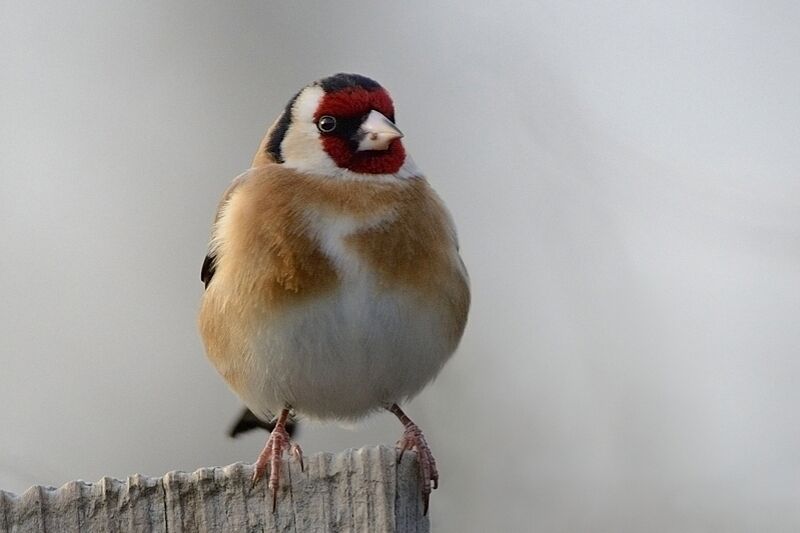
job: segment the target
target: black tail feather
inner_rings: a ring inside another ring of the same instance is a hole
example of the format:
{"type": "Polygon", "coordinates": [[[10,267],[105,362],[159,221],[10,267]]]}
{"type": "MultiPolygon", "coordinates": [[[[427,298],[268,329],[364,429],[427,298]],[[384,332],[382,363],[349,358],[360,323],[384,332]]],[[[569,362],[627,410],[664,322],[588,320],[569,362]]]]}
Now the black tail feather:
{"type": "MultiPolygon", "coordinates": [[[[276,421],[275,416],[268,422],[266,422],[255,415],[252,411],[245,407],[227,434],[234,439],[239,435],[260,428],[270,432],[274,429],[276,421]]],[[[291,437],[296,431],[296,424],[294,420],[290,418],[287,422],[286,429],[291,437]]]]}

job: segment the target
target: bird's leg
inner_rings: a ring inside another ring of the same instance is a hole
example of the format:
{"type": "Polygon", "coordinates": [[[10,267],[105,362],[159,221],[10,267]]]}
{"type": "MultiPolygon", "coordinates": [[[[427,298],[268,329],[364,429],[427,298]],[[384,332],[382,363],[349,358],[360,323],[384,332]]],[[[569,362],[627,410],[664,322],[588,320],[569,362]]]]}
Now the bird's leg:
{"type": "Polygon", "coordinates": [[[277,498],[277,490],[279,485],[281,468],[281,461],[283,454],[287,447],[292,455],[299,460],[302,472],[304,467],[301,449],[298,444],[292,442],[289,434],[286,429],[286,425],[290,410],[286,407],[281,412],[269,437],[254,466],[252,481],[253,485],[263,477],[269,465],[270,473],[268,486],[272,493],[273,499],[273,512],[276,508],[277,498]]]}
{"type": "Polygon", "coordinates": [[[404,427],[403,435],[396,445],[399,450],[398,463],[400,462],[405,451],[411,449],[416,450],[420,474],[422,481],[422,493],[424,505],[424,514],[427,514],[431,490],[438,488],[438,481],[439,477],[435,460],[421,430],[401,409],[397,404],[393,404],[387,409],[397,416],[404,427]]]}

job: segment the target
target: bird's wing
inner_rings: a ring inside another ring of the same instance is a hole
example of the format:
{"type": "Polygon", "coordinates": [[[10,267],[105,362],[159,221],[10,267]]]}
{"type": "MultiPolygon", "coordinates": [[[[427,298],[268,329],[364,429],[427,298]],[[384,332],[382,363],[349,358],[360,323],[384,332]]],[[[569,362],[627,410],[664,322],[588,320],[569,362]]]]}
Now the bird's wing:
{"type": "MultiPolygon", "coordinates": [[[[202,265],[200,278],[207,289],[214,275],[216,267],[216,254],[212,240],[202,265]]],[[[220,217],[222,211],[225,207],[234,191],[242,184],[246,181],[250,174],[249,171],[238,176],[233,180],[224,193],[219,203],[214,220],[214,227],[220,217]]]]}

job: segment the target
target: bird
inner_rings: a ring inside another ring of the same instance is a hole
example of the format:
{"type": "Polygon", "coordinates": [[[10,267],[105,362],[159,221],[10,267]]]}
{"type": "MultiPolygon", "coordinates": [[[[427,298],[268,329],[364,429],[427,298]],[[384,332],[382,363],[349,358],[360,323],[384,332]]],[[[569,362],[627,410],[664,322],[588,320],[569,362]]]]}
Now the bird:
{"type": "Polygon", "coordinates": [[[465,330],[470,303],[469,277],[460,255],[456,230],[449,211],[405,150],[390,94],[381,84],[361,74],[337,73],[308,84],[295,94],[266,132],[248,170],[236,177],[224,192],[213,222],[209,247],[200,274],[205,287],[197,321],[208,359],[256,418],[275,423],[253,467],[253,485],[269,473],[268,483],[275,510],[284,455],[295,458],[303,469],[303,451],[286,430],[291,417],[348,423],[387,409],[400,420],[404,430],[397,444],[399,462],[406,450],[416,451],[425,514],[440,474],[423,432],[400,407],[432,381],[455,351],[465,330]]]}

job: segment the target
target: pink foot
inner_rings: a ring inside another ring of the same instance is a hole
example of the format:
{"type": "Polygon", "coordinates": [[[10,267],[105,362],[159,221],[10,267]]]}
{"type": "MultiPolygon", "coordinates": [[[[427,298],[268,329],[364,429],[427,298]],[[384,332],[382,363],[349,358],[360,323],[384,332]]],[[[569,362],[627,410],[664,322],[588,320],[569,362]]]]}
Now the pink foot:
{"type": "Polygon", "coordinates": [[[301,470],[304,470],[302,451],[298,444],[292,442],[285,426],[289,413],[289,409],[284,409],[281,413],[275,426],[271,433],[254,466],[252,481],[254,486],[265,474],[269,466],[270,473],[268,487],[272,491],[273,503],[273,513],[276,509],[277,499],[277,490],[280,482],[281,462],[284,451],[288,448],[289,452],[300,462],[301,470]]]}
{"type": "Polygon", "coordinates": [[[430,496],[432,489],[437,489],[439,477],[435,460],[421,430],[395,403],[389,410],[395,414],[403,424],[405,429],[403,435],[396,445],[399,451],[398,462],[400,462],[405,451],[411,449],[417,451],[417,458],[422,486],[422,492],[425,516],[428,511],[430,496]]]}

